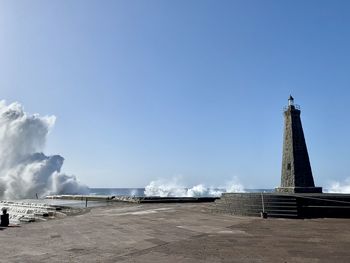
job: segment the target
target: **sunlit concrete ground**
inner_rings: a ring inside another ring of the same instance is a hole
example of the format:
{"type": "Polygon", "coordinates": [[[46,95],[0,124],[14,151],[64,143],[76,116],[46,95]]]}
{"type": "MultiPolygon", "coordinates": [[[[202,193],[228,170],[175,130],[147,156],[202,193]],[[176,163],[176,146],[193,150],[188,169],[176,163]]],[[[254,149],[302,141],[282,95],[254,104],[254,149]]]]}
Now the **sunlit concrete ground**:
{"type": "Polygon", "coordinates": [[[1,256],[0,262],[350,262],[350,219],[340,219],[293,220],[283,219],[265,219],[215,214],[210,213],[207,208],[209,204],[117,204],[113,206],[94,208],[89,212],[81,215],[4,229],[0,233],[1,256]]]}

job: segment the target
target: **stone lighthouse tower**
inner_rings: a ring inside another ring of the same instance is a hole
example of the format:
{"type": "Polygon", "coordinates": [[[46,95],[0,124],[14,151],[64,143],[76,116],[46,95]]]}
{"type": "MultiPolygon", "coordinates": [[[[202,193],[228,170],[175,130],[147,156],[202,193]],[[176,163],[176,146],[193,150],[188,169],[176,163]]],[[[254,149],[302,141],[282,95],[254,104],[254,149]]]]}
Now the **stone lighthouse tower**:
{"type": "Polygon", "coordinates": [[[302,126],[300,116],[301,111],[299,106],[294,104],[294,100],[291,95],[288,100],[288,106],[285,107],[284,114],[284,130],[283,153],[282,163],[281,186],[275,189],[277,192],[294,193],[322,193],[322,187],[315,187],[307,149],[302,126]]]}

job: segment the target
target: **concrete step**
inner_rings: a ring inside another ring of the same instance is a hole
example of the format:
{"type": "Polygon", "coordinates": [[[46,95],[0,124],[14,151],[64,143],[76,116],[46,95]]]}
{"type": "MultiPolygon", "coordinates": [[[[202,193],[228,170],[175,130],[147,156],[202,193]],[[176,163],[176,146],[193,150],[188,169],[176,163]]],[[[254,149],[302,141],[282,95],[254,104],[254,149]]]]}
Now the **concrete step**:
{"type": "MultiPolygon", "coordinates": [[[[243,199],[235,198],[221,198],[220,200],[216,200],[216,202],[262,202],[262,199],[260,198],[251,198],[253,199],[247,198],[241,198],[243,199]]],[[[297,200],[295,199],[279,199],[276,198],[272,199],[264,199],[264,203],[284,202],[286,203],[293,202],[297,202],[297,200]]]]}
{"type": "Polygon", "coordinates": [[[265,212],[272,213],[279,213],[283,214],[290,213],[298,214],[298,210],[297,209],[291,210],[274,209],[273,210],[267,209],[266,209],[265,208],[265,212]]]}
{"type": "MultiPolygon", "coordinates": [[[[263,210],[261,194],[256,194],[252,195],[248,194],[249,195],[224,195],[219,199],[215,201],[215,211],[219,213],[226,213],[234,215],[243,216],[248,216],[261,217],[261,211],[263,210]]],[[[264,206],[265,212],[267,212],[269,217],[294,218],[298,218],[297,201],[295,197],[285,196],[264,196],[264,206]]]]}
{"type": "Polygon", "coordinates": [[[298,214],[286,214],[272,213],[268,213],[267,217],[280,218],[299,218],[298,214]]]}

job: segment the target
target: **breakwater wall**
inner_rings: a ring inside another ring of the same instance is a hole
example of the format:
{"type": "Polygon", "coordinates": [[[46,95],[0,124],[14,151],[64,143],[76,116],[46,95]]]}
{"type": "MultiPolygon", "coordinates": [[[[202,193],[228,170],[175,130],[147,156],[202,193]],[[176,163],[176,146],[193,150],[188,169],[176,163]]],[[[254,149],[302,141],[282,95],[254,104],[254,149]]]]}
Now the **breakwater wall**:
{"type": "Polygon", "coordinates": [[[241,216],[261,216],[261,212],[266,213],[268,217],[293,218],[322,218],[326,217],[343,218],[350,218],[350,194],[329,194],[325,193],[293,194],[271,193],[224,193],[220,199],[216,200],[213,206],[213,211],[219,213],[223,213],[241,216]]]}
{"type": "Polygon", "coordinates": [[[46,199],[55,199],[70,200],[91,201],[95,201],[118,202],[141,203],[188,203],[209,202],[213,202],[219,198],[215,197],[155,197],[157,196],[151,197],[145,197],[123,196],[116,196],[94,195],[51,195],[46,197],[46,199]]]}
{"type": "Polygon", "coordinates": [[[0,209],[6,209],[9,215],[10,224],[17,224],[38,221],[45,221],[50,219],[67,216],[62,211],[61,207],[52,206],[47,204],[39,203],[34,203],[19,201],[0,200],[0,209]]]}

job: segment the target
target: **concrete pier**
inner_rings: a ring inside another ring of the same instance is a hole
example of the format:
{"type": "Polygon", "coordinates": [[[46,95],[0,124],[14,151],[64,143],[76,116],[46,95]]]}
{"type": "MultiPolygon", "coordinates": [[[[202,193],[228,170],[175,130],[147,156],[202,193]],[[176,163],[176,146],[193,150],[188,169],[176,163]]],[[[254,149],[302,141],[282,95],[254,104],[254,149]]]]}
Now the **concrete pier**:
{"type": "Polygon", "coordinates": [[[302,220],[278,219],[263,219],[252,217],[240,217],[224,214],[217,214],[211,213],[209,207],[213,205],[208,203],[193,203],[177,204],[173,203],[151,204],[133,204],[119,202],[112,206],[93,208],[88,213],[40,223],[25,224],[21,227],[9,228],[0,231],[1,261],[8,262],[150,262],[244,262],[349,262],[350,254],[350,234],[349,219],[324,219],[302,220]]]}

